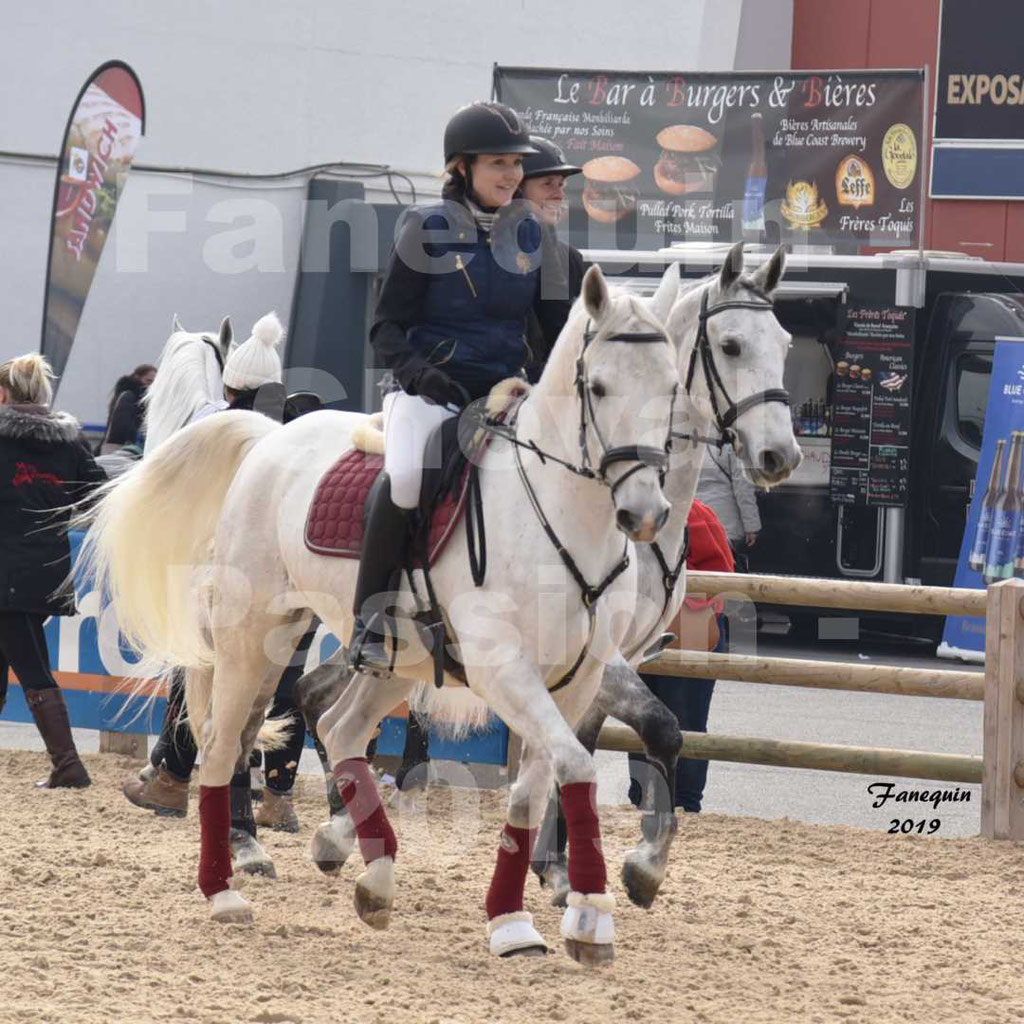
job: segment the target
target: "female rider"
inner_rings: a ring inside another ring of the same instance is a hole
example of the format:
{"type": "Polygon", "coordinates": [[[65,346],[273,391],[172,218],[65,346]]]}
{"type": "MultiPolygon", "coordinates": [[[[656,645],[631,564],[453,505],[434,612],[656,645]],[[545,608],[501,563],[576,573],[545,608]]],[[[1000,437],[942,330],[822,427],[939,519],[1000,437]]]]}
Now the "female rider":
{"type": "Polygon", "coordinates": [[[412,211],[405,217],[388,265],[369,338],[377,354],[393,376],[397,388],[385,396],[385,467],[368,509],[354,609],[355,627],[349,649],[353,664],[387,667],[391,659],[385,640],[384,609],[372,606],[376,596],[393,590],[393,578],[404,564],[409,514],[418,504],[426,443],[434,429],[468,403],[486,395],[498,381],[521,373],[531,358],[526,340],[526,317],[533,310],[549,347],[564,325],[571,305],[555,259],[545,260],[556,244],[550,229],[544,229],[525,202],[511,203],[523,177],[523,157],[535,151],[525,127],[511,108],[496,102],[476,102],[457,111],[444,132],[445,183],[440,204],[412,211]],[[541,265],[546,262],[550,269],[541,288],[541,265]]]}

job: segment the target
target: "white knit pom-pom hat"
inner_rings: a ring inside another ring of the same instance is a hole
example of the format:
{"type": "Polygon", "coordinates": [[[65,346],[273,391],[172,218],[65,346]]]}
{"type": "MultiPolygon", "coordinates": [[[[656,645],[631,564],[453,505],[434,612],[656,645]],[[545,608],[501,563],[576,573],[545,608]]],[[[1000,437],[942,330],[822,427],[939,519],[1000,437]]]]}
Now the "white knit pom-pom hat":
{"type": "Polygon", "coordinates": [[[226,361],[222,377],[224,386],[236,391],[253,390],[268,382],[282,382],[282,366],[278,348],[284,332],[276,313],[272,312],[259,319],[254,325],[251,336],[232,351],[226,361]]]}

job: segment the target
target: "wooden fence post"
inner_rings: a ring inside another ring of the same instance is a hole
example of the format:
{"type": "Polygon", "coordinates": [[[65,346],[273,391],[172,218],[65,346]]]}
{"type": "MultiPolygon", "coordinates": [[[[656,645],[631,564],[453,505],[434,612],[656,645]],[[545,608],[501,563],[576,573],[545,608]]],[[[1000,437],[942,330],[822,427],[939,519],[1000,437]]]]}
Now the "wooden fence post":
{"type": "Polygon", "coordinates": [[[1024,791],[1017,782],[1018,775],[1024,781],[1024,688],[1020,682],[1024,661],[1024,580],[1010,579],[988,587],[986,618],[986,660],[984,714],[984,767],[982,788],[981,833],[985,838],[1024,840],[1024,791]]]}

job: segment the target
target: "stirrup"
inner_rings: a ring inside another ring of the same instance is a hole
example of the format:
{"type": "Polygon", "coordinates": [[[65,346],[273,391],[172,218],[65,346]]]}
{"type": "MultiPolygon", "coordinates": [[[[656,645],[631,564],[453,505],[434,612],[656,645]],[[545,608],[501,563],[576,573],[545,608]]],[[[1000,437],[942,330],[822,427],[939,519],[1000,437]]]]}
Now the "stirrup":
{"type": "Polygon", "coordinates": [[[357,616],[348,650],[349,654],[348,664],[351,671],[358,672],[367,670],[389,672],[393,671],[396,647],[393,643],[389,650],[387,634],[364,622],[357,616]]]}

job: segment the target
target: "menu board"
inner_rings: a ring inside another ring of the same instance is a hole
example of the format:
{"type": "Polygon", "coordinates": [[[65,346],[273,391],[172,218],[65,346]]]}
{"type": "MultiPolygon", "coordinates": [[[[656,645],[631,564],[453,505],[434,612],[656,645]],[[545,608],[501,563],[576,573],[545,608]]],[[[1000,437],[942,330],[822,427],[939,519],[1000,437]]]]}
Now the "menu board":
{"type": "Polygon", "coordinates": [[[923,71],[653,73],[498,67],[494,76],[495,96],[516,110],[534,133],[554,141],[583,173],[568,179],[568,239],[581,248],[656,248],[679,242],[730,243],[741,240],[807,245],[917,245],[919,227],[918,199],[922,168],[923,71]]]}
{"type": "Polygon", "coordinates": [[[915,309],[911,307],[852,304],[847,308],[845,333],[833,346],[833,398],[830,496],[833,503],[884,506],[904,506],[908,500],[913,345],[915,309]]]}

